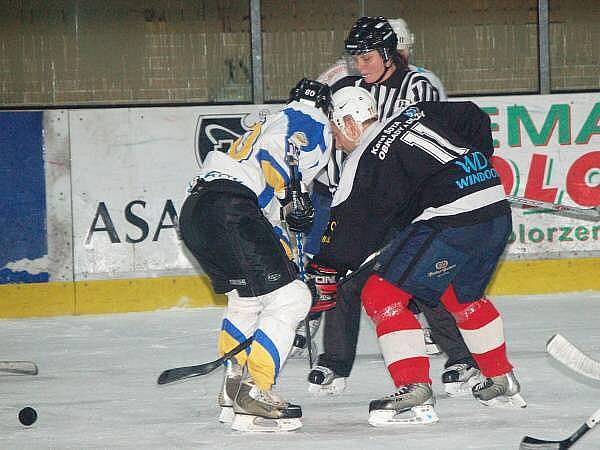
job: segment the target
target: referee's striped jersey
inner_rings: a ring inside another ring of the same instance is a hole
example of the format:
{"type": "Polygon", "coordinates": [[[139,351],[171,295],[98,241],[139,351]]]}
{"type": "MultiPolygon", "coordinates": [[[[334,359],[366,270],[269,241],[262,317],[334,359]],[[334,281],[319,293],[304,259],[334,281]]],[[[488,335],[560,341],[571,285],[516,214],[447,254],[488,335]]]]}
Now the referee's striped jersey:
{"type": "MultiPolygon", "coordinates": [[[[438,89],[422,71],[409,69],[405,70],[397,70],[387,79],[379,83],[370,84],[365,82],[361,76],[357,75],[347,76],[336,81],[331,87],[333,93],[346,86],[357,86],[367,89],[374,97],[378,106],[378,114],[380,123],[384,121],[400,110],[420,101],[437,101],[442,100],[438,89]]],[[[327,168],[327,177],[317,177],[319,182],[328,184],[331,191],[335,190],[339,183],[341,167],[346,155],[338,150],[333,153],[327,168]]]]}

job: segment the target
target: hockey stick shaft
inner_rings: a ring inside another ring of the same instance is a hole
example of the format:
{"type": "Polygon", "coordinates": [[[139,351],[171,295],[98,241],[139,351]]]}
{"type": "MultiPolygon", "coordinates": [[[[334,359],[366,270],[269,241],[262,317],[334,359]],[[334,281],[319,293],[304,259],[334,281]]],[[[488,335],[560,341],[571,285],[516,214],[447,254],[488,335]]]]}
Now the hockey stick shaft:
{"type": "Polygon", "coordinates": [[[0,361],[0,371],[8,373],[19,374],[35,375],[39,372],[36,364],[30,361],[0,361]]]}
{"type": "Polygon", "coordinates": [[[548,202],[509,195],[506,198],[510,203],[523,206],[528,206],[540,209],[543,209],[552,211],[562,215],[591,220],[596,221],[600,220],[600,205],[593,208],[580,208],[572,206],[548,202]]]}
{"type": "MultiPolygon", "coordinates": [[[[296,233],[297,249],[298,257],[299,275],[301,280],[305,281],[304,261],[303,244],[303,237],[302,233],[298,232],[296,233]]],[[[309,369],[312,369],[313,356],[312,353],[312,338],[310,328],[310,322],[309,315],[307,315],[304,320],[304,324],[306,335],[306,342],[308,355],[309,369]]]]}
{"type": "Polygon", "coordinates": [[[600,380],[600,362],[585,354],[569,341],[560,334],[555,334],[548,342],[546,346],[547,352],[555,359],[572,370],[582,375],[595,380],[600,380]]]}
{"type": "Polygon", "coordinates": [[[539,439],[528,436],[524,437],[521,442],[520,450],[557,450],[568,449],[600,421],[600,409],[599,409],[587,419],[585,423],[580,426],[572,435],[565,439],[560,441],[555,441],[539,439]]]}
{"type": "MultiPolygon", "coordinates": [[[[286,150],[285,160],[290,172],[290,190],[292,199],[292,203],[294,210],[299,210],[301,206],[299,196],[302,191],[299,173],[299,149],[289,141],[286,150]]],[[[297,262],[300,280],[305,281],[304,255],[303,250],[303,236],[301,232],[296,232],[297,258],[297,262]]],[[[312,337],[310,331],[310,320],[308,314],[304,320],[304,324],[306,335],[306,343],[308,355],[309,368],[312,369],[312,363],[313,359],[312,352],[312,337]]]]}
{"type": "Polygon", "coordinates": [[[167,384],[176,381],[199,376],[208,374],[222,365],[225,361],[230,359],[234,356],[247,348],[253,342],[253,337],[250,337],[228,352],[219,358],[213,361],[197,365],[174,368],[163,371],[159,376],[157,382],[158,385],[167,384]]]}

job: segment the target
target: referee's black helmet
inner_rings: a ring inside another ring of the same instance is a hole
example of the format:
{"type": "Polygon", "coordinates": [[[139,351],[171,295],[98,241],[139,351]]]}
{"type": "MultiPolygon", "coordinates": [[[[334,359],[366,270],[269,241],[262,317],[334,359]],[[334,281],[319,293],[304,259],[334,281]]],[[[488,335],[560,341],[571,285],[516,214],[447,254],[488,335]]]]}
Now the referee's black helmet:
{"type": "Polygon", "coordinates": [[[385,63],[393,57],[397,50],[398,40],[396,35],[390,24],[385,17],[380,16],[376,17],[365,16],[358,19],[351,29],[345,41],[345,48],[346,52],[352,55],[359,55],[376,49],[381,55],[385,63]]]}

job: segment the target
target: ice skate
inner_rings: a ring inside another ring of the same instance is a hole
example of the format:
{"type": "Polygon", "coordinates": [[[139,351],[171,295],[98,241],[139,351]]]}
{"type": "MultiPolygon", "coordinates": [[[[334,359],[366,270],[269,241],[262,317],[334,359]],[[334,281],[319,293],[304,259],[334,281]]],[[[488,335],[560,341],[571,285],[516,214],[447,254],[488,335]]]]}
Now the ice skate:
{"type": "Polygon", "coordinates": [[[446,394],[450,397],[462,396],[471,393],[474,386],[479,383],[485,381],[485,377],[483,377],[478,369],[466,363],[460,363],[449,366],[442,373],[442,381],[446,394]]]}
{"type": "Polygon", "coordinates": [[[315,366],[310,372],[308,376],[309,386],[308,391],[312,394],[318,396],[338,395],[345,391],[347,384],[347,378],[339,376],[330,368],[322,366],[315,366]]]}
{"type": "Polygon", "coordinates": [[[472,389],[473,394],[479,401],[485,405],[494,407],[515,408],[525,408],[527,404],[520,394],[520,386],[512,371],[505,374],[487,379],[475,385],[472,389]]]}
{"type": "Polygon", "coordinates": [[[400,425],[407,425],[428,424],[437,422],[439,419],[434,409],[434,399],[433,392],[430,385],[426,383],[416,383],[402,386],[394,393],[377,400],[371,401],[369,407],[369,424],[376,427],[400,425]]]}
{"type": "Polygon", "coordinates": [[[233,401],[238,391],[242,376],[242,367],[238,365],[235,361],[229,360],[225,362],[225,373],[221,390],[218,396],[218,404],[221,408],[221,412],[218,420],[223,423],[231,423],[234,415],[233,408],[233,401]]]}
{"type": "MultiPolygon", "coordinates": [[[[288,357],[290,359],[308,359],[309,355],[306,337],[300,334],[296,334],[292,348],[288,357]]],[[[316,358],[317,353],[318,349],[316,342],[311,338],[311,347],[312,357],[316,358]]]]}
{"type": "Polygon", "coordinates": [[[291,404],[284,400],[271,390],[262,390],[255,385],[252,381],[242,381],[237,394],[233,403],[233,410],[235,414],[232,423],[232,429],[240,431],[259,432],[275,432],[296,430],[302,426],[301,419],[302,415],[301,406],[291,404]]]}

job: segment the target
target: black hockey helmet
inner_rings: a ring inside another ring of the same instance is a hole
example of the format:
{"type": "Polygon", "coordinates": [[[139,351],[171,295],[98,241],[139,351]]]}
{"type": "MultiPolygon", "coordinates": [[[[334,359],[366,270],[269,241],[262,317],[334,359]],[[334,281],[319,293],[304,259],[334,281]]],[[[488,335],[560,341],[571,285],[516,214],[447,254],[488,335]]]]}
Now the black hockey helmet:
{"type": "Polygon", "coordinates": [[[290,92],[288,102],[295,101],[307,100],[313,103],[316,108],[320,108],[324,113],[325,115],[329,117],[332,106],[331,97],[331,91],[329,86],[320,82],[303,78],[297,84],[290,92]]]}
{"type": "Polygon", "coordinates": [[[364,16],[357,20],[351,29],[345,41],[345,51],[351,55],[359,55],[374,50],[378,50],[385,62],[393,58],[397,51],[398,39],[392,27],[385,17],[381,16],[375,17],[364,16]]]}

